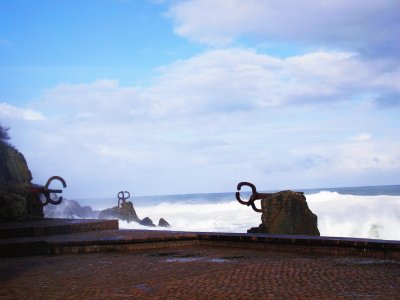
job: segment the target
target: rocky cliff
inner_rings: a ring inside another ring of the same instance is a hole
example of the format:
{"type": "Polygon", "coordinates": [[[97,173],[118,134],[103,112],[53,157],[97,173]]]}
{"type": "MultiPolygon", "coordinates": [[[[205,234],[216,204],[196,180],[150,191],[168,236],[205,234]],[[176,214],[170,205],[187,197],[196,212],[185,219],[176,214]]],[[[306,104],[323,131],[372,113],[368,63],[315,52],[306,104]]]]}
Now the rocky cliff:
{"type": "Polygon", "coordinates": [[[39,199],[31,199],[30,191],[32,176],[24,157],[18,150],[6,143],[0,140],[0,221],[13,221],[36,217],[43,217],[42,207],[38,203],[39,199]]]}
{"type": "Polygon", "coordinates": [[[259,227],[249,229],[248,232],[253,232],[276,234],[301,235],[310,235],[319,236],[320,234],[317,225],[317,217],[308,207],[304,194],[300,192],[286,191],[282,191],[271,195],[266,199],[261,199],[262,214],[261,218],[262,222],[259,227]]]}

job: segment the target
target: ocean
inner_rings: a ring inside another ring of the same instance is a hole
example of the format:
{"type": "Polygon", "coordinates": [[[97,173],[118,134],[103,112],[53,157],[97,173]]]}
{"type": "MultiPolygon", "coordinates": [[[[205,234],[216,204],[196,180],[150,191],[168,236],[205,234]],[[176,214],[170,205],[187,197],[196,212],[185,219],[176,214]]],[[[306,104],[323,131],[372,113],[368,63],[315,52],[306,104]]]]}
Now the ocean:
{"type": "MultiPolygon", "coordinates": [[[[302,189],[295,190],[304,192],[310,209],[318,216],[318,226],[321,236],[368,238],[392,240],[400,240],[400,185],[389,185],[385,186],[346,187],[336,188],[302,189]]],[[[161,217],[167,220],[172,226],[167,230],[214,232],[246,232],[249,228],[258,226],[261,222],[261,213],[254,212],[251,208],[240,204],[236,201],[234,192],[228,193],[211,193],[176,195],[152,196],[138,196],[132,195],[128,201],[132,201],[139,218],[149,217],[156,225],[161,217]]],[[[96,211],[117,205],[117,196],[114,197],[76,200],[83,206],[89,206],[96,211]]],[[[120,229],[152,229],[133,222],[129,223],[120,220],[120,229]]],[[[242,197],[246,196],[246,192],[241,192],[242,197]]]]}

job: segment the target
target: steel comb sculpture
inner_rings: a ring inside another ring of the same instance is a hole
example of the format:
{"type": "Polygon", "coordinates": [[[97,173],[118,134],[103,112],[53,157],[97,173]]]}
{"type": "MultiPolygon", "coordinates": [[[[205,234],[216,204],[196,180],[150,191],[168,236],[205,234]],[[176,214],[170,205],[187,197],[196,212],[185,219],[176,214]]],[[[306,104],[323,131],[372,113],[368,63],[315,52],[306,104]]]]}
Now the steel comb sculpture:
{"type": "Polygon", "coordinates": [[[41,206],[45,206],[49,204],[57,205],[61,203],[62,201],[62,197],[58,197],[54,200],[53,198],[52,200],[51,194],[55,194],[62,193],[62,190],[58,189],[50,189],[49,186],[50,185],[52,181],[57,180],[61,182],[64,188],[68,187],[67,186],[65,181],[62,177],[58,176],[51,176],[47,181],[45,185],[32,184],[31,189],[31,193],[33,194],[40,195],[40,194],[44,195],[45,201],[46,202],[39,201],[41,205],[41,206]]]}
{"type": "Polygon", "coordinates": [[[256,189],[255,185],[249,182],[240,182],[237,186],[236,198],[238,202],[244,205],[251,206],[254,211],[258,212],[262,212],[262,209],[257,208],[255,204],[256,199],[257,200],[267,199],[273,194],[271,193],[258,193],[256,189]],[[252,192],[251,196],[250,196],[249,200],[245,201],[240,198],[240,191],[243,186],[247,186],[251,188],[252,192]]]}

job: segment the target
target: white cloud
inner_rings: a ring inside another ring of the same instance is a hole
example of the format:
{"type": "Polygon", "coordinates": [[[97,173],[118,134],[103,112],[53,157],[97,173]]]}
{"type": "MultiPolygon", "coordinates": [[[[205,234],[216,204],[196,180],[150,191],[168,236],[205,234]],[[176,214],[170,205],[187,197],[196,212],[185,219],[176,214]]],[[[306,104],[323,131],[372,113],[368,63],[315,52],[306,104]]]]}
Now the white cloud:
{"type": "MultiPolygon", "coordinates": [[[[230,48],[205,52],[190,59],[178,61],[161,69],[159,77],[148,87],[121,86],[116,80],[103,80],[82,84],[63,84],[47,90],[40,98],[31,103],[32,111],[44,111],[47,118],[33,124],[2,124],[12,128],[12,141],[27,157],[36,182],[45,182],[49,176],[59,174],[67,179],[71,195],[111,195],[125,187],[138,194],[154,194],[221,191],[230,190],[241,180],[260,182],[272,188],[308,187],[336,185],[351,185],[347,180],[377,171],[387,174],[378,178],[388,180],[388,174],[398,174],[399,162],[398,129],[392,125],[397,119],[396,110],[377,110],[370,104],[371,98],[359,96],[364,94],[383,95],[396,89],[395,74],[379,63],[371,63],[353,53],[343,52],[318,52],[284,58],[277,58],[246,49],[230,48]]],[[[19,113],[26,110],[13,107],[19,113]]]]}
{"type": "Polygon", "coordinates": [[[122,189],[132,190],[132,194],[153,194],[231,191],[240,180],[252,181],[268,188],[310,187],[343,185],[395,183],[400,174],[400,148],[398,118],[400,87],[400,68],[397,58],[400,45],[396,40],[399,30],[399,2],[389,0],[356,2],[341,0],[314,1],[264,0],[189,0],[175,1],[153,0],[169,7],[169,16],[175,21],[175,32],[182,36],[206,44],[225,45],[250,38],[267,46],[280,43],[296,48],[295,55],[280,57],[262,54],[255,49],[233,47],[208,50],[193,57],[160,67],[158,76],[144,86],[122,86],[117,80],[103,79],[91,83],[71,84],[65,83],[48,89],[26,106],[20,107],[5,103],[0,104],[0,117],[7,120],[12,141],[26,156],[36,182],[44,183],[50,175],[63,175],[68,183],[67,197],[108,196],[122,189]]]}
{"type": "Polygon", "coordinates": [[[12,105],[5,103],[0,103],[0,116],[5,118],[14,119],[22,119],[28,121],[37,121],[45,119],[44,115],[41,112],[30,109],[25,109],[16,107],[12,105]]]}
{"type": "Polygon", "coordinates": [[[358,144],[343,144],[338,149],[340,154],[336,165],[331,168],[340,172],[364,173],[367,170],[400,170],[400,144],[396,142],[392,143],[383,143],[381,140],[380,143],[363,143],[362,146],[358,144]]]}
{"type": "Polygon", "coordinates": [[[368,92],[380,94],[395,91],[398,87],[396,80],[398,75],[387,69],[385,64],[371,63],[353,53],[343,52],[318,52],[284,58],[277,58],[246,49],[230,48],[209,51],[187,60],[179,61],[161,70],[162,74],[156,83],[142,94],[151,105],[155,113],[161,114],[174,112],[187,113],[203,111],[222,112],[255,109],[266,107],[273,107],[287,104],[312,103],[318,103],[323,104],[328,102],[349,101],[356,95],[368,92]]]}
{"type": "Polygon", "coordinates": [[[366,133],[363,133],[359,134],[351,138],[350,137],[350,141],[359,142],[366,142],[371,140],[371,138],[372,138],[370,134],[366,133]]]}
{"type": "Polygon", "coordinates": [[[123,87],[115,80],[100,80],[87,84],[63,84],[46,91],[35,107],[40,110],[57,112],[57,116],[89,121],[98,118],[112,122],[136,118],[155,118],[188,115],[229,113],[277,107],[285,105],[302,104],[323,105],[339,102],[349,102],[364,94],[374,95],[374,99],[397,93],[398,87],[397,81],[399,74],[387,69],[386,63],[371,62],[353,53],[347,52],[316,52],[284,58],[280,58],[258,53],[252,49],[229,48],[208,51],[186,60],[181,60],[160,69],[158,77],[147,87],[123,87]]]}
{"type": "Polygon", "coordinates": [[[62,84],[45,92],[41,100],[36,106],[42,110],[48,110],[57,111],[59,117],[66,116],[76,119],[106,118],[109,120],[115,119],[116,120],[128,116],[133,116],[140,113],[140,102],[138,94],[135,88],[129,87],[120,87],[116,80],[103,79],[90,84],[62,84]]]}
{"type": "Polygon", "coordinates": [[[217,1],[209,0],[185,0],[172,3],[168,14],[175,21],[175,32],[180,35],[202,43],[215,44],[226,44],[237,38],[245,36],[252,36],[272,43],[278,41],[286,41],[304,43],[308,45],[326,45],[342,49],[351,49],[379,56],[392,55],[398,55],[400,48],[397,38],[400,27],[400,5],[399,1],[385,0],[381,1],[369,0],[363,2],[340,0],[317,1],[311,0],[300,1],[284,0],[221,0],[217,1]]]}
{"type": "MultiPolygon", "coordinates": [[[[400,168],[400,141],[395,139],[381,138],[375,140],[371,140],[369,135],[361,135],[356,137],[357,140],[349,141],[338,141],[334,143],[326,144],[314,144],[311,146],[303,143],[299,148],[293,149],[291,154],[288,158],[288,163],[286,171],[295,171],[302,168],[302,179],[311,180],[320,180],[323,178],[338,182],[342,186],[346,186],[346,182],[353,180],[361,182],[358,185],[369,185],[362,180],[372,180],[369,178],[374,178],[370,185],[378,185],[399,172],[400,168]]],[[[396,179],[393,179],[392,184],[396,184],[396,179]]]]}

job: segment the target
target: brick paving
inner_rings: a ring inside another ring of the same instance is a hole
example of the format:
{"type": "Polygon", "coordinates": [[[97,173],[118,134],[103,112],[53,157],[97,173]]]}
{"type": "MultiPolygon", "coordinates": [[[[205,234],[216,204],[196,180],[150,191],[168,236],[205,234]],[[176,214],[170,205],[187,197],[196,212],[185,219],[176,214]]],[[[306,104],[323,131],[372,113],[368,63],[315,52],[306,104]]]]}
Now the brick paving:
{"type": "Polygon", "coordinates": [[[342,256],[314,255],[295,253],[284,253],[253,249],[204,246],[200,245],[170,249],[152,249],[143,251],[81,254],[75,255],[39,256],[0,258],[0,299],[400,299],[400,261],[395,260],[342,256]]]}

